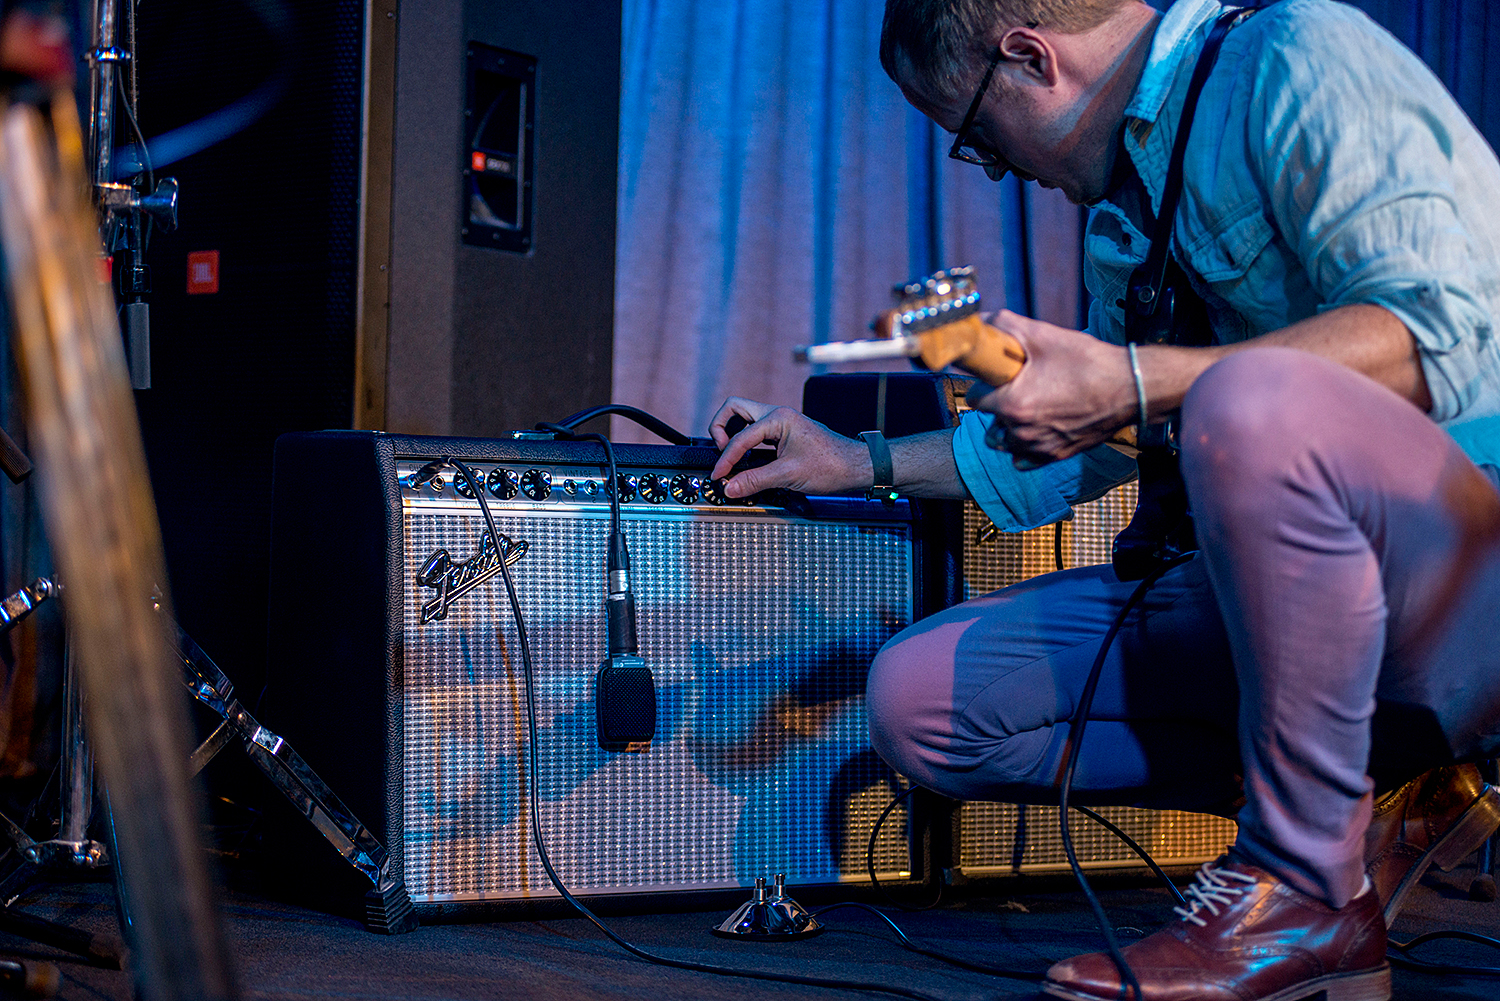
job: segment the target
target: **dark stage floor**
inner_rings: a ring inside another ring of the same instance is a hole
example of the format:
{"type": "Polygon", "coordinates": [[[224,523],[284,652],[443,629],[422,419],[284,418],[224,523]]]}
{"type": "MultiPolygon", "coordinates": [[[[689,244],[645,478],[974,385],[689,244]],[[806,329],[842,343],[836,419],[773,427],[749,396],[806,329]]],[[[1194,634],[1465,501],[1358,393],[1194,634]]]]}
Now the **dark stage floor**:
{"type": "MultiPolygon", "coordinates": [[[[432,1001],[505,998],[592,999],[622,1001],[766,997],[846,999],[889,995],[769,983],[661,968],[626,955],[581,918],[425,926],[406,936],[373,935],[356,922],[235,890],[227,898],[224,914],[246,998],[432,1001]]],[[[946,1000],[1033,998],[1034,985],[955,969],[898,947],[890,930],[869,913],[850,908],[828,914],[829,932],[813,939],[777,944],[722,942],[707,931],[726,911],[608,918],[618,932],[643,948],[674,959],[898,986],[946,1000]]],[[[971,960],[1039,972],[1053,959],[1098,947],[1098,934],[1079,894],[1035,885],[1001,885],[996,892],[968,893],[932,911],[891,914],[917,944],[971,960]]],[[[1452,875],[1430,875],[1394,929],[1401,940],[1442,926],[1500,935],[1500,904],[1471,903],[1464,894],[1473,870],[1458,869],[1452,875]]],[[[114,930],[112,898],[105,884],[72,884],[39,889],[17,903],[28,911],[97,931],[114,930]]],[[[1500,980],[1396,969],[1396,999],[1492,999],[1500,993],[1500,980]]],[[[1123,936],[1136,935],[1171,917],[1165,890],[1126,886],[1105,889],[1101,895],[1123,936]]],[[[127,975],[58,958],[63,974],[62,998],[130,1001],[127,975]]],[[[1500,964],[1500,957],[1477,946],[1440,944],[1425,955],[1455,962],[1500,964]]],[[[0,950],[46,954],[24,941],[0,934],[0,950]]]]}

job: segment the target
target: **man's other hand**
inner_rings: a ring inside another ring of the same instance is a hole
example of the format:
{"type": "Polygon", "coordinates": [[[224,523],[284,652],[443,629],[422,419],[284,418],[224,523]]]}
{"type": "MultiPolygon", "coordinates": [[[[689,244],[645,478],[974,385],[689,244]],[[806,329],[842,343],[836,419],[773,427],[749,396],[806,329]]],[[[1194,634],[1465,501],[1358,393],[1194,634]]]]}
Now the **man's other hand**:
{"type": "Polygon", "coordinates": [[[726,401],[712,419],[709,432],[722,453],[711,474],[713,478],[725,477],[749,450],[764,444],[774,444],[778,457],[767,465],[742,471],[726,479],[725,494],[732,498],[745,497],[770,488],[787,488],[807,494],[830,494],[861,490],[873,484],[873,471],[867,447],[862,441],[843,437],[795,410],[734,397],[726,401]],[[731,438],[726,427],[735,416],[752,423],[731,438]]]}

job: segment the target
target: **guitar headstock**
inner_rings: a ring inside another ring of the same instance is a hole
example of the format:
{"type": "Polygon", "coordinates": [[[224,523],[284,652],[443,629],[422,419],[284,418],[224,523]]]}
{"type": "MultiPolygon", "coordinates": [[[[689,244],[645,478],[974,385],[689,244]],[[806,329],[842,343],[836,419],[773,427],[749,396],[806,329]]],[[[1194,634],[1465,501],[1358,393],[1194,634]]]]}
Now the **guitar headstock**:
{"type": "Polygon", "coordinates": [[[1025,361],[1025,351],[1014,338],[986,324],[979,319],[980,295],[970,266],[942,270],[925,278],[898,285],[894,290],[900,301],[896,308],[883,312],[870,324],[877,337],[867,340],[832,342],[795,349],[796,360],[818,364],[828,364],[909,356],[917,364],[935,372],[955,363],[991,385],[1000,385],[1017,375],[1025,361]]]}
{"type": "Polygon", "coordinates": [[[897,307],[880,315],[872,325],[880,337],[896,337],[919,333],[952,323],[980,312],[980,296],[971,266],[960,266],[936,272],[930,276],[895,286],[893,291],[899,300],[897,307]]]}

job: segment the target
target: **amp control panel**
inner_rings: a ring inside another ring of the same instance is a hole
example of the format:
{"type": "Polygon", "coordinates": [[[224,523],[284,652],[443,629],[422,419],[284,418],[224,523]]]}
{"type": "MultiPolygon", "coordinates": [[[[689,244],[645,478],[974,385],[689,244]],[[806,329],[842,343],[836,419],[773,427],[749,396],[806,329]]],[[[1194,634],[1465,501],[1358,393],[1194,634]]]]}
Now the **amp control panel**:
{"type": "MultiPolygon", "coordinates": [[[[584,505],[609,503],[617,491],[620,503],[641,507],[744,507],[757,506],[752,498],[732,499],[723,494],[724,480],[710,478],[707,470],[655,470],[621,467],[613,485],[606,470],[599,467],[480,462],[468,463],[488,501],[510,504],[584,505]]],[[[452,463],[435,470],[428,462],[402,459],[397,462],[398,481],[403,501],[474,499],[474,490],[452,463]]]]}

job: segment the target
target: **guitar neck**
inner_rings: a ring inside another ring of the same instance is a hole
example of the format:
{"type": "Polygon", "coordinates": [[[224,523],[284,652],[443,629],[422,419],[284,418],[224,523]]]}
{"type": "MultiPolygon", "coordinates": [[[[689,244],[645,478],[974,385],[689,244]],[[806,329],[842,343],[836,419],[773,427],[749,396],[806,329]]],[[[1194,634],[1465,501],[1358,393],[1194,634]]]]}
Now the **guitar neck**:
{"type": "Polygon", "coordinates": [[[1014,337],[980,320],[978,316],[969,316],[954,322],[912,336],[921,343],[917,355],[930,370],[937,371],[954,364],[992,386],[1002,385],[1017,377],[1026,362],[1026,351],[1014,337]]]}
{"type": "Polygon", "coordinates": [[[1012,337],[972,315],[949,324],[919,332],[860,340],[831,342],[795,349],[796,361],[817,364],[837,364],[907,357],[918,358],[928,370],[937,371],[955,365],[991,385],[998,386],[1010,381],[1021,371],[1026,359],[1024,348],[1012,337]]]}

